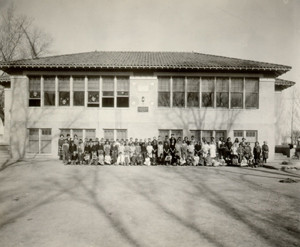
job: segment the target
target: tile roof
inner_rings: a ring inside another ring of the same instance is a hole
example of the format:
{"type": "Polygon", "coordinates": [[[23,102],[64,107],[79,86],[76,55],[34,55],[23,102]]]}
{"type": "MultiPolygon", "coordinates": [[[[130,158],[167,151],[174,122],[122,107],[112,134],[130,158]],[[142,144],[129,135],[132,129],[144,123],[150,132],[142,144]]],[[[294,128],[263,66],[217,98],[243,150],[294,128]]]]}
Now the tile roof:
{"type": "Polygon", "coordinates": [[[275,81],[275,90],[277,91],[281,91],[290,87],[296,84],[295,82],[291,81],[278,78],[276,78],[275,81]]]}
{"type": "Polygon", "coordinates": [[[105,69],[177,69],[200,70],[234,70],[267,71],[278,72],[275,74],[279,75],[290,70],[290,66],[255,61],[219,56],[205,54],[194,52],[153,52],[98,51],[90,52],[46,57],[35,59],[20,60],[11,62],[0,62],[0,69],[4,70],[15,69],[29,69],[33,68],[40,69],[59,69],[67,69],[69,68],[84,69],[100,68],[105,69]]]}

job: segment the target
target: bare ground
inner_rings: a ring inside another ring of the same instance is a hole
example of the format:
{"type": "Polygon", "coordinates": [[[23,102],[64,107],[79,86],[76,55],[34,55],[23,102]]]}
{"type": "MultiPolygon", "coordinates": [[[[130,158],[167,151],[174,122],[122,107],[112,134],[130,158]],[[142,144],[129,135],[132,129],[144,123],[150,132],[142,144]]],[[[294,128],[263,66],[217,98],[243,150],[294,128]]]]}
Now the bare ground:
{"type": "Polygon", "coordinates": [[[300,182],[300,176],[275,170],[246,168],[222,167],[218,168],[196,167],[165,167],[65,166],[58,161],[35,161],[19,162],[8,167],[0,172],[0,246],[8,247],[13,246],[47,247],[58,246],[98,246],[163,246],[284,246],[300,246],[300,183],[279,183],[280,180],[288,177],[300,182]]]}

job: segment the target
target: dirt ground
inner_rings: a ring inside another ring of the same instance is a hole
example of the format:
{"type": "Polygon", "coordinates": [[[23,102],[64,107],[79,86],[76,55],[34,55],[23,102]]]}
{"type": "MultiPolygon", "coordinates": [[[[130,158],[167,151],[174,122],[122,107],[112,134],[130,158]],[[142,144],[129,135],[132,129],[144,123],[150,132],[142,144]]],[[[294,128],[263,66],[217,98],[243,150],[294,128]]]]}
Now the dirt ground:
{"type": "Polygon", "coordinates": [[[288,177],[300,181],[300,176],[263,168],[258,169],[226,167],[130,167],[108,166],[64,166],[58,161],[31,161],[16,163],[0,172],[0,246],[53,247],[62,246],[66,247],[133,246],[137,247],[202,246],[300,246],[300,183],[279,183],[280,180],[288,177]]]}

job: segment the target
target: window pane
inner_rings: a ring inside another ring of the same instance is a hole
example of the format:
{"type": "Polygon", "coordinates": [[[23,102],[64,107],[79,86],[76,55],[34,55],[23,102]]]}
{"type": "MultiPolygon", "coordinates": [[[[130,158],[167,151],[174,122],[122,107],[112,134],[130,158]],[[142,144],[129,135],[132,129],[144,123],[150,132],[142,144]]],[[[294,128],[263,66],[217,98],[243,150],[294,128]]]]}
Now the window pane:
{"type": "Polygon", "coordinates": [[[52,140],[51,129],[41,129],[41,153],[51,153],[51,142],[52,140]]]}
{"type": "Polygon", "coordinates": [[[129,107],[129,97],[118,97],[117,100],[117,107],[129,107]]]}
{"type": "Polygon", "coordinates": [[[55,106],[55,77],[44,77],[44,105],[47,106],[55,106]]]}
{"type": "Polygon", "coordinates": [[[90,91],[92,92],[88,92],[88,103],[98,103],[99,106],[99,94],[98,90],[97,92],[90,91]]]}
{"type": "Polygon", "coordinates": [[[92,139],[94,140],[96,136],[96,134],[95,129],[86,129],[86,136],[85,137],[89,139],[87,140],[92,139]]]}
{"type": "Polygon", "coordinates": [[[243,137],[243,131],[237,130],[235,130],[234,133],[234,137],[241,138],[243,137]]]}
{"type": "Polygon", "coordinates": [[[159,130],[159,136],[161,136],[161,139],[164,140],[165,140],[165,136],[168,136],[169,139],[169,130],[161,130],[163,129],[159,130]]]}
{"type": "Polygon", "coordinates": [[[169,107],[170,107],[170,93],[168,92],[159,92],[158,95],[158,106],[169,107]]]}
{"type": "Polygon", "coordinates": [[[59,106],[69,106],[70,104],[70,92],[59,92],[59,106]]]}
{"type": "Polygon", "coordinates": [[[99,77],[89,77],[88,80],[88,91],[99,91],[99,77]]]}
{"type": "Polygon", "coordinates": [[[70,90],[70,77],[59,77],[58,80],[58,90],[61,92],[69,92],[70,90]]]}
{"type": "Polygon", "coordinates": [[[64,135],[64,137],[65,139],[68,133],[70,136],[70,129],[60,129],[60,133],[64,135]]]}
{"type": "Polygon", "coordinates": [[[213,92],[209,93],[203,92],[202,95],[202,107],[213,107],[214,103],[214,94],[213,92]]]}
{"type": "Polygon", "coordinates": [[[213,132],[210,130],[205,130],[203,131],[202,132],[202,138],[205,138],[206,141],[210,142],[211,140],[212,135],[213,137],[213,132]]]}
{"type": "Polygon", "coordinates": [[[41,84],[41,78],[39,77],[30,77],[29,80],[29,97],[32,98],[40,98],[41,84]]]}
{"type": "Polygon", "coordinates": [[[73,102],[74,106],[84,106],[84,91],[80,92],[74,92],[73,94],[74,98],[73,102]]]}
{"type": "Polygon", "coordinates": [[[196,141],[200,141],[201,139],[201,131],[199,130],[190,130],[190,133],[192,137],[193,135],[196,141]]]}
{"type": "Polygon", "coordinates": [[[117,91],[129,91],[129,77],[117,77],[117,91]]]}
{"type": "Polygon", "coordinates": [[[187,91],[190,92],[199,92],[199,78],[188,77],[187,80],[187,91]]]}
{"type": "Polygon", "coordinates": [[[185,90],[185,79],[182,77],[173,77],[173,92],[184,92],[185,90]]]}
{"type": "Polygon", "coordinates": [[[185,105],[185,96],[184,92],[180,93],[182,92],[173,92],[173,107],[184,107],[185,105]]]}
{"type": "Polygon", "coordinates": [[[179,137],[183,138],[183,130],[171,130],[171,134],[174,134],[174,137],[177,139],[179,137]]]}
{"type": "Polygon", "coordinates": [[[227,132],[224,130],[218,130],[220,131],[216,131],[216,137],[215,135],[216,140],[218,140],[222,137],[225,141],[225,139],[227,136],[227,132]]]}
{"type": "Polygon", "coordinates": [[[114,107],[114,98],[102,98],[102,107],[114,107]]]}
{"type": "Polygon", "coordinates": [[[217,78],[216,81],[216,92],[229,92],[229,78],[217,78]]]}
{"type": "Polygon", "coordinates": [[[187,95],[187,106],[190,107],[199,107],[199,93],[197,92],[188,92],[187,95]]]}
{"type": "Polygon", "coordinates": [[[76,134],[78,137],[78,139],[83,139],[83,130],[81,129],[73,129],[73,136],[76,134]]]}
{"type": "Polygon", "coordinates": [[[29,129],[29,141],[28,152],[31,153],[39,153],[39,130],[37,129],[29,129]]]}
{"type": "Polygon", "coordinates": [[[257,131],[253,130],[247,130],[246,133],[246,137],[248,142],[253,143],[255,143],[257,140],[257,131]]]}
{"type": "Polygon", "coordinates": [[[258,78],[246,78],[245,81],[245,87],[246,93],[258,93],[259,89],[259,82],[258,78]]]}
{"type": "Polygon", "coordinates": [[[117,138],[117,139],[122,140],[120,139],[125,139],[123,140],[127,139],[127,130],[116,130],[117,138]]]}
{"type": "Polygon", "coordinates": [[[202,79],[202,83],[201,88],[202,92],[214,92],[214,78],[212,77],[203,77],[202,79]]]}
{"type": "Polygon", "coordinates": [[[221,93],[217,92],[216,95],[216,103],[217,107],[224,107],[228,108],[229,104],[229,93],[225,93],[223,92],[221,93]]]}
{"type": "Polygon", "coordinates": [[[83,91],[84,93],[85,89],[85,86],[84,77],[74,77],[73,80],[73,91],[83,91]]]}
{"type": "Polygon", "coordinates": [[[107,140],[113,140],[114,138],[114,130],[112,129],[105,129],[104,132],[104,139],[107,140]]]}
{"type": "Polygon", "coordinates": [[[243,93],[243,78],[231,78],[231,92],[236,92],[243,93]]]}
{"type": "Polygon", "coordinates": [[[52,92],[46,91],[44,93],[44,105],[47,106],[55,106],[55,91],[52,92]]]}
{"type": "Polygon", "coordinates": [[[159,77],[158,80],[158,91],[161,92],[170,92],[170,77],[159,77]]]}
{"type": "Polygon", "coordinates": [[[246,103],[245,101],[246,108],[258,108],[258,93],[246,93],[246,103]]]}
{"type": "Polygon", "coordinates": [[[29,99],[29,106],[32,107],[39,107],[41,104],[40,99],[29,99]]]}
{"type": "Polygon", "coordinates": [[[114,77],[103,77],[102,84],[102,91],[114,91],[114,77]]]}
{"type": "Polygon", "coordinates": [[[231,93],[231,107],[234,108],[242,108],[243,106],[243,93],[231,93]]]}

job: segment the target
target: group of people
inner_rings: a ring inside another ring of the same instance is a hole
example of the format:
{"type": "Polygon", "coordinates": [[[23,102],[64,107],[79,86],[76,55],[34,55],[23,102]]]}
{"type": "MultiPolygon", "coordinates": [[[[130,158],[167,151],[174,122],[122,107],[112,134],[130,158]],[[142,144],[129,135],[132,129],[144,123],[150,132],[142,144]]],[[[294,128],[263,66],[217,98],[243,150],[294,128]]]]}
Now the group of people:
{"type": "Polygon", "coordinates": [[[131,139],[111,141],[97,138],[93,139],[80,140],[76,134],[72,139],[68,133],[66,137],[61,133],[58,143],[58,154],[60,159],[66,164],[107,165],[170,165],[217,166],[229,165],[246,166],[250,166],[254,167],[259,166],[268,159],[269,147],[265,141],[261,147],[257,141],[253,149],[248,141],[247,143],[244,137],[240,142],[237,137],[233,143],[229,137],[225,140],[221,137],[217,142],[213,136],[207,141],[205,137],[200,141],[195,140],[194,136],[189,137],[184,137],[183,140],[179,136],[176,140],[175,135],[167,136],[163,139],[159,136],[158,138],[155,137],[142,140],[130,138],[131,139]]]}

